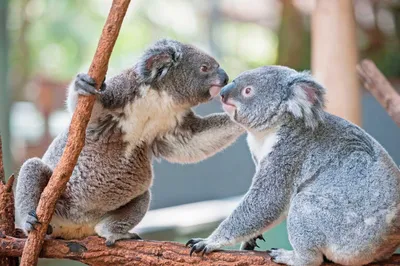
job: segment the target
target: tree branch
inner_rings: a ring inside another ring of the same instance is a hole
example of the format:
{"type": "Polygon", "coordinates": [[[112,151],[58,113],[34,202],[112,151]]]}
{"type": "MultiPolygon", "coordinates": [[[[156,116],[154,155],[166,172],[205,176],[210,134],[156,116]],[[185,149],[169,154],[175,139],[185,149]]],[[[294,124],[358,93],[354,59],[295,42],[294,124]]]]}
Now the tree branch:
{"type": "Polygon", "coordinates": [[[363,82],[365,88],[369,90],[370,92],[376,99],[384,108],[398,126],[400,126],[400,96],[385,77],[371,60],[364,60],[359,64],[357,66],[357,71],[359,75],[363,82]]]}
{"type": "MultiPolygon", "coordinates": [[[[0,135],[0,233],[6,234],[12,236],[16,235],[15,234],[14,206],[14,199],[12,189],[13,184],[14,180],[14,176],[13,175],[9,178],[7,182],[5,182],[4,171],[2,157],[2,141],[0,135]]],[[[5,256],[0,256],[0,266],[16,266],[19,259],[5,256]]]]}
{"type": "MultiPolygon", "coordinates": [[[[63,154],[42,194],[36,211],[41,225],[38,225],[36,229],[29,234],[21,260],[21,266],[31,266],[37,264],[38,258],[44,239],[48,225],[54,212],[55,206],[58,199],[63,192],[75,166],[80,153],[84,145],[86,128],[90,118],[95,99],[94,96],[79,96],[77,106],[71,121],[67,143],[63,154]]],[[[89,75],[96,80],[97,89],[99,89],[107,72],[108,62],[119,32],[124,17],[131,0],[114,0],[108,17],[102,32],[98,46],[89,70],[89,75]]]]}
{"type": "MultiPolygon", "coordinates": [[[[265,252],[255,251],[224,251],[214,252],[203,257],[199,255],[189,256],[189,249],[181,244],[171,242],[127,240],[116,242],[115,246],[111,248],[106,246],[103,239],[95,236],[79,240],[45,240],[39,257],[46,258],[69,259],[79,261],[88,265],[104,266],[109,265],[138,265],[142,266],[153,265],[161,266],[166,265],[198,265],[202,266],[215,265],[223,266],[234,265],[248,266],[253,265],[277,266],[265,252]]],[[[7,236],[0,236],[0,256],[19,257],[21,253],[26,240],[7,236]]],[[[394,255],[390,260],[372,265],[400,265],[400,255],[394,255]]],[[[335,265],[333,264],[323,264],[326,265],[335,265]]]]}

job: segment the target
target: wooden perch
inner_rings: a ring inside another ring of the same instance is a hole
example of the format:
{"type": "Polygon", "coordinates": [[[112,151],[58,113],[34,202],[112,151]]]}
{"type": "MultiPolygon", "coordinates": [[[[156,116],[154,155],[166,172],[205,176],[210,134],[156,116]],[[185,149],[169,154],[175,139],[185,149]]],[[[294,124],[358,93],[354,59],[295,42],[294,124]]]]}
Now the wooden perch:
{"type": "MultiPolygon", "coordinates": [[[[277,266],[280,264],[273,263],[266,252],[254,251],[226,251],[214,252],[203,257],[197,254],[189,257],[189,249],[181,244],[171,242],[127,240],[116,242],[115,246],[110,248],[105,245],[104,239],[92,236],[81,240],[45,240],[39,257],[46,258],[69,259],[79,261],[88,265],[104,266],[113,265],[129,265],[152,266],[174,265],[178,266],[183,265],[190,265],[209,266],[213,265],[224,266],[240,265],[241,266],[259,265],[270,266],[277,266]]],[[[22,239],[5,236],[0,236],[0,256],[16,257],[21,256],[22,250],[26,240],[22,239]]],[[[400,265],[400,255],[394,255],[390,260],[372,265],[400,265]]],[[[336,265],[326,263],[323,265],[336,265]]]]}
{"type": "Polygon", "coordinates": [[[400,127],[400,96],[385,77],[371,60],[363,60],[357,67],[357,71],[359,75],[363,82],[365,88],[369,90],[370,92],[384,108],[398,126],[400,127]]]}
{"type": "MultiPolygon", "coordinates": [[[[69,129],[68,139],[62,156],[41,196],[36,212],[41,225],[38,225],[36,229],[29,234],[21,259],[21,266],[31,266],[37,264],[38,258],[44,239],[48,225],[54,212],[56,203],[58,199],[63,192],[75,166],[85,142],[85,138],[86,128],[90,118],[95,99],[95,96],[79,96],[78,101],[69,129]]],[[[131,0],[114,0],[108,17],[102,32],[98,46],[88,73],[96,82],[98,90],[104,79],[108,66],[108,62],[119,32],[124,17],[131,0]]]]}

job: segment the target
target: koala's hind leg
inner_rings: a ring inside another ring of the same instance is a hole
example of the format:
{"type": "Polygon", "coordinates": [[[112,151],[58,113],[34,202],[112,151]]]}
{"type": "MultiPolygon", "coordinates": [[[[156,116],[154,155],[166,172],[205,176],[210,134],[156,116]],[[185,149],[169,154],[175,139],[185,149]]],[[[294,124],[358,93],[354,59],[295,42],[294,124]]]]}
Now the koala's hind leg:
{"type": "Polygon", "coordinates": [[[287,226],[290,242],[294,251],[290,251],[282,249],[273,249],[268,252],[274,262],[294,266],[317,266],[322,264],[323,260],[323,254],[320,250],[319,247],[323,245],[324,241],[324,235],[319,230],[318,226],[315,225],[315,220],[317,209],[313,207],[314,203],[310,200],[309,204],[305,199],[299,199],[299,194],[293,201],[288,214],[287,222],[287,226]]]}
{"type": "Polygon", "coordinates": [[[116,210],[110,212],[95,226],[95,230],[98,235],[105,238],[107,246],[112,246],[117,240],[124,239],[141,239],[137,234],[128,232],[132,229],[140,222],[148,210],[150,201],[150,192],[146,191],[145,193],[135,198],[131,201],[125,205],[121,207],[116,210]]]}
{"type": "MultiPolygon", "coordinates": [[[[41,194],[48,182],[52,174],[51,168],[38,158],[34,158],[27,160],[22,166],[17,181],[15,197],[16,215],[19,219],[19,226],[26,234],[35,229],[35,225],[39,223],[36,214],[36,210],[41,194]]],[[[51,233],[51,228],[49,224],[48,233],[51,233]]]]}

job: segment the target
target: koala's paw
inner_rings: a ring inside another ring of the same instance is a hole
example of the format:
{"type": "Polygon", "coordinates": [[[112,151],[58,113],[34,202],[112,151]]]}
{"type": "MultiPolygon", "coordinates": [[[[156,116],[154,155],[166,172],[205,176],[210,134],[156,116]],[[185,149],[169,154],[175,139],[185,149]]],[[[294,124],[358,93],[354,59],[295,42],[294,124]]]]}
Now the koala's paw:
{"type": "MultiPolygon", "coordinates": [[[[28,214],[25,222],[23,226],[23,230],[28,233],[34,230],[36,230],[36,226],[42,223],[39,221],[35,210],[33,210],[28,213],[28,214]]],[[[52,234],[53,230],[52,226],[49,223],[46,234],[47,233],[48,235],[52,234]]]]}
{"type": "Polygon", "coordinates": [[[219,244],[214,242],[209,240],[210,239],[195,238],[191,238],[186,244],[187,247],[191,247],[190,254],[191,257],[193,253],[201,253],[202,257],[205,254],[211,253],[213,251],[217,250],[222,246],[219,244]]]}
{"type": "Polygon", "coordinates": [[[103,82],[100,91],[96,90],[96,83],[94,79],[87,74],[85,73],[81,73],[79,74],[78,74],[75,80],[75,91],[79,93],[81,95],[86,95],[84,96],[91,95],[100,94],[105,90],[106,86],[104,82],[103,80],[103,82]]]}
{"type": "Polygon", "coordinates": [[[265,243],[265,240],[263,236],[262,235],[258,235],[258,236],[251,239],[245,242],[243,242],[240,248],[242,250],[254,250],[255,248],[256,247],[260,248],[259,247],[256,241],[257,241],[257,239],[263,240],[265,243]]]}
{"type": "Polygon", "coordinates": [[[272,248],[269,252],[268,250],[267,252],[271,257],[273,262],[283,264],[289,265],[293,265],[294,253],[294,251],[288,251],[288,250],[272,248]]]}
{"type": "Polygon", "coordinates": [[[115,234],[105,237],[106,239],[105,243],[107,247],[111,247],[114,246],[116,241],[124,239],[141,240],[142,238],[138,235],[134,233],[129,233],[125,234],[115,234]]]}

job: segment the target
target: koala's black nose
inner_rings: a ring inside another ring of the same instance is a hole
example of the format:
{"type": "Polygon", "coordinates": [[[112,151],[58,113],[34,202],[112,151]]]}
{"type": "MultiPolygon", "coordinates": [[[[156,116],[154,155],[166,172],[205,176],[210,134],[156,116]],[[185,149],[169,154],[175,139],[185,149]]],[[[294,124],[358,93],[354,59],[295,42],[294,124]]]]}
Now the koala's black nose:
{"type": "Polygon", "coordinates": [[[226,102],[232,89],[236,86],[235,85],[233,82],[227,85],[222,88],[220,94],[222,102],[226,102]]]}
{"type": "Polygon", "coordinates": [[[221,85],[225,86],[228,82],[229,81],[229,77],[225,71],[221,68],[219,68],[218,71],[219,78],[221,81],[221,85]]]}

